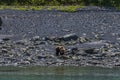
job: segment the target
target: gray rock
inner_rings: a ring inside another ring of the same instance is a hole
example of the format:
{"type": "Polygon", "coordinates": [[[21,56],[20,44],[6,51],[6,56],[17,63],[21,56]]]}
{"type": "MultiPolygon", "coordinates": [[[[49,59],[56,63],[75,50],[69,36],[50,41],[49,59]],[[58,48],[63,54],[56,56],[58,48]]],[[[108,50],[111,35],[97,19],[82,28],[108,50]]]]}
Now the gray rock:
{"type": "Polygon", "coordinates": [[[90,40],[85,37],[80,37],[79,40],[80,43],[84,43],[89,41],[90,40]]]}
{"type": "Polygon", "coordinates": [[[61,40],[66,41],[77,40],[78,38],[78,37],[75,33],[71,33],[71,34],[64,35],[64,36],[60,38],[61,40]]]}
{"type": "Polygon", "coordinates": [[[34,45],[45,45],[47,43],[44,41],[38,41],[34,42],[34,45]]]}
{"type": "Polygon", "coordinates": [[[17,63],[19,65],[29,65],[31,63],[28,61],[22,61],[17,63]]]}
{"type": "Polygon", "coordinates": [[[2,41],[7,41],[14,37],[14,35],[6,35],[2,34],[1,33],[0,38],[2,41]]]}
{"type": "Polygon", "coordinates": [[[44,57],[44,59],[48,57],[45,55],[38,55],[37,58],[39,59],[43,59],[44,57]]]}
{"type": "Polygon", "coordinates": [[[93,56],[92,59],[94,60],[98,60],[99,61],[104,59],[104,57],[102,56],[97,57],[99,56],[93,56]]]}
{"type": "Polygon", "coordinates": [[[65,45],[73,45],[77,44],[77,41],[68,41],[70,42],[65,42],[65,45]]]}
{"type": "Polygon", "coordinates": [[[62,29],[62,31],[66,32],[70,32],[72,30],[66,29],[62,29]]]}
{"type": "Polygon", "coordinates": [[[25,56],[31,56],[31,54],[30,53],[26,53],[25,56]]]}
{"type": "Polygon", "coordinates": [[[73,61],[74,60],[75,60],[79,59],[75,56],[72,56],[73,61]]]}
{"type": "Polygon", "coordinates": [[[93,60],[95,61],[88,61],[87,63],[94,65],[101,64],[101,62],[97,60],[93,60]]]}
{"type": "Polygon", "coordinates": [[[120,63],[118,62],[114,64],[115,66],[120,67],[120,63]]]}
{"type": "Polygon", "coordinates": [[[37,41],[41,40],[40,37],[41,36],[34,36],[32,39],[32,40],[37,41]]]}
{"type": "Polygon", "coordinates": [[[96,54],[100,51],[95,49],[96,48],[88,48],[90,49],[85,49],[84,51],[89,54],[96,54]]]}
{"type": "Polygon", "coordinates": [[[106,54],[106,56],[113,57],[120,56],[120,52],[110,52],[106,54]]]}
{"type": "Polygon", "coordinates": [[[10,40],[10,38],[4,38],[1,40],[6,41],[10,40]]]}
{"type": "Polygon", "coordinates": [[[70,56],[63,55],[58,58],[62,59],[70,59],[70,56]]]}
{"type": "Polygon", "coordinates": [[[9,50],[5,49],[0,50],[3,52],[1,53],[8,53],[8,51],[9,50]]]}
{"type": "Polygon", "coordinates": [[[46,44],[46,42],[45,41],[41,41],[40,44],[46,44]]]}
{"type": "Polygon", "coordinates": [[[53,37],[47,37],[49,36],[43,38],[44,41],[54,41],[56,37],[52,36],[53,37]]]}
{"type": "Polygon", "coordinates": [[[4,61],[0,61],[0,65],[3,65],[7,63],[4,61]]]}
{"type": "Polygon", "coordinates": [[[24,45],[26,43],[21,40],[20,41],[16,41],[15,43],[20,45],[24,45]]]}

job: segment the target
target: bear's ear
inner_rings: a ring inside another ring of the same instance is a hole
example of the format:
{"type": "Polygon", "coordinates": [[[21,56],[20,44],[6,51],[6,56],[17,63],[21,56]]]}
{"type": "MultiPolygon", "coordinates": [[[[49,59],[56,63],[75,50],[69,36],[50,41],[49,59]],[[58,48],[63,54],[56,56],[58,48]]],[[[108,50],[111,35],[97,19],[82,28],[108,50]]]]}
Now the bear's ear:
{"type": "Polygon", "coordinates": [[[57,47],[55,48],[57,52],[60,48],[58,47],[57,47]]]}
{"type": "Polygon", "coordinates": [[[62,46],[61,48],[64,50],[65,50],[65,47],[62,46]]]}
{"type": "Polygon", "coordinates": [[[60,46],[60,49],[63,49],[63,46],[60,46]]]}

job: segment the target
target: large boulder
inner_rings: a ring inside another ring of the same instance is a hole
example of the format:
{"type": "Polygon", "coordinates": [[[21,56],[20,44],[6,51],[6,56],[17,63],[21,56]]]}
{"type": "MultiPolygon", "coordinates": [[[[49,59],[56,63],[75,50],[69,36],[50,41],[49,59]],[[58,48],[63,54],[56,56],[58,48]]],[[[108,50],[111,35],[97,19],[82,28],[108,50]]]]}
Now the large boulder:
{"type": "Polygon", "coordinates": [[[54,36],[48,37],[48,36],[43,38],[43,40],[48,41],[53,41],[58,42],[65,41],[69,41],[74,40],[74,41],[78,40],[78,36],[74,33],[70,33],[72,34],[67,34],[59,37],[58,35],[58,37],[54,36]]]}

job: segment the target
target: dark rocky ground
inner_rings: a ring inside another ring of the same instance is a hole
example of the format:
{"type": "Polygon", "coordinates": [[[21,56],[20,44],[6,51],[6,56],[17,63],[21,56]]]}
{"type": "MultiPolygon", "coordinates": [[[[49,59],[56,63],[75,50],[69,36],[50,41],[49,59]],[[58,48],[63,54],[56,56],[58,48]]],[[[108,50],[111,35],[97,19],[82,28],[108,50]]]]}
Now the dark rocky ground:
{"type": "Polygon", "coordinates": [[[100,8],[94,7],[90,7],[92,8],[87,8],[81,9],[76,12],[72,13],[57,11],[56,10],[48,11],[44,10],[40,11],[28,11],[6,10],[1,10],[0,13],[0,18],[1,16],[3,22],[2,27],[1,25],[2,30],[0,30],[0,64],[1,66],[8,65],[15,65],[13,66],[22,65],[30,65],[51,66],[92,66],[111,67],[120,66],[120,34],[120,12],[115,10],[109,9],[100,8]],[[63,56],[55,56],[55,47],[58,45],[63,45],[66,49],[66,54],[63,56]],[[74,52],[74,56],[72,53],[71,49],[75,49],[74,52]]]}

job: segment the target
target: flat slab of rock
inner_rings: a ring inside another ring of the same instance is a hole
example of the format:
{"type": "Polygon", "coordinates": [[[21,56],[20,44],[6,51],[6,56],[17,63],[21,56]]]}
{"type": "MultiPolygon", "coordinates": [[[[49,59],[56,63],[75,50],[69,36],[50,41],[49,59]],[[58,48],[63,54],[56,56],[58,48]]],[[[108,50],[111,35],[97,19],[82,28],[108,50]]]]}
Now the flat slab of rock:
{"type": "Polygon", "coordinates": [[[70,33],[72,34],[68,34],[61,37],[61,40],[66,41],[77,40],[78,38],[78,36],[74,33],[70,33]]]}

